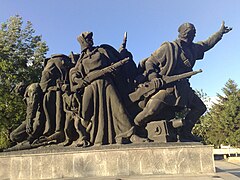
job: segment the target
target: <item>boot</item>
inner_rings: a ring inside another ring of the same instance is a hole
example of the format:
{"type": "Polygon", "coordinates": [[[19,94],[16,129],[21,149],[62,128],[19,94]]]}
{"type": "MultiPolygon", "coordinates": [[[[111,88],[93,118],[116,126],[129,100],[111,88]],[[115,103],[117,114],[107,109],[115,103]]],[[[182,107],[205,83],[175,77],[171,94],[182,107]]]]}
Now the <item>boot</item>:
{"type": "Polygon", "coordinates": [[[195,135],[193,135],[190,131],[187,131],[179,133],[179,141],[182,142],[201,142],[202,140],[203,139],[195,135]]]}
{"type": "Polygon", "coordinates": [[[48,141],[54,143],[58,144],[59,143],[63,142],[65,140],[65,136],[64,132],[60,131],[56,132],[50,136],[48,137],[47,138],[48,141]]]}
{"type": "Polygon", "coordinates": [[[146,138],[143,138],[135,134],[134,134],[130,137],[130,141],[133,143],[139,143],[148,142],[150,141],[146,138]]]}
{"type": "Polygon", "coordinates": [[[195,135],[194,135],[191,133],[194,126],[195,125],[190,124],[186,124],[180,129],[179,134],[179,141],[182,142],[201,142],[202,140],[203,139],[199,137],[195,135]]]}

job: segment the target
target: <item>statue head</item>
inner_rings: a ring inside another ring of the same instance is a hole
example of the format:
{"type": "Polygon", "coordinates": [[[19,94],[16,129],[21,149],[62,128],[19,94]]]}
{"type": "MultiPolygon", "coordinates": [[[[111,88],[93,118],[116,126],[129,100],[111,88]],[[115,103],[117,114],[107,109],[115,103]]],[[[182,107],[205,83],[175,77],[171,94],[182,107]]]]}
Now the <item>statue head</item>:
{"type": "Polygon", "coordinates": [[[77,38],[77,39],[81,46],[81,51],[86,50],[84,49],[91,48],[93,45],[93,40],[92,36],[93,38],[93,33],[91,32],[84,32],[80,34],[77,38]]]}
{"type": "Polygon", "coordinates": [[[73,67],[73,65],[71,59],[67,56],[63,54],[54,54],[50,56],[52,57],[48,60],[46,67],[45,65],[45,68],[48,68],[48,66],[52,66],[50,65],[54,64],[59,68],[63,70],[64,69],[68,69],[72,67],[73,67]]]}
{"type": "Polygon", "coordinates": [[[69,84],[63,84],[61,88],[63,92],[70,92],[70,88],[69,84]]]}
{"type": "Polygon", "coordinates": [[[13,89],[12,93],[13,91],[14,93],[19,95],[24,96],[25,91],[27,87],[28,86],[24,83],[26,82],[19,82],[21,83],[17,83],[13,89]]]}
{"type": "Polygon", "coordinates": [[[179,34],[178,37],[180,39],[188,43],[191,43],[193,40],[196,34],[196,30],[193,24],[189,23],[185,23],[181,25],[180,25],[178,29],[179,34]]]}

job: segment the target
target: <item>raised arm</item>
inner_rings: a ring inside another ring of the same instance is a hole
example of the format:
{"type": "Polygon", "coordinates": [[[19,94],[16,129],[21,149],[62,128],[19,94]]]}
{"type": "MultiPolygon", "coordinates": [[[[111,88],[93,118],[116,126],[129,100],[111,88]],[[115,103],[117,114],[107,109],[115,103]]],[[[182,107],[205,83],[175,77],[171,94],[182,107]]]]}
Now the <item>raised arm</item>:
{"type": "Polygon", "coordinates": [[[200,44],[203,48],[203,50],[204,52],[209,50],[210,49],[222,39],[223,34],[225,34],[231,31],[233,29],[227,26],[225,26],[225,22],[223,21],[221,26],[219,30],[220,31],[218,31],[208,38],[207,40],[198,42],[197,44],[200,44]]]}

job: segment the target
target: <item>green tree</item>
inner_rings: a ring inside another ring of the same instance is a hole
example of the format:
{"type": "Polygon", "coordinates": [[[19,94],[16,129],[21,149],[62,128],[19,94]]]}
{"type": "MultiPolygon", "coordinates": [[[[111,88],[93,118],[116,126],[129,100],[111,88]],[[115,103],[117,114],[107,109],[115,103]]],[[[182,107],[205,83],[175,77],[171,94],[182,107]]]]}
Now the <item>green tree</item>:
{"type": "Polygon", "coordinates": [[[199,135],[203,137],[205,143],[214,145],[217,147],[222,144],[227,145],[231,145],[239,148],[240,142],[240,122],[239,124],[240,118],[240,91],[237,85],[234,81],[229,79],[222,90],[223,95],[217,94],[218,102],[213,104],[209,111],[201,118],[200,122],[195,128],[195,132],[199,135]]]}
{"type": "Polygon", "coordinates": [[[11,92],[12,88],[18,83],[23,81],[28,84],[34,82],[38,82],[40,79],[41,73],[46,52],[48,51],[48,47],[44,41],[42,41],[42,37],[38,35],[34,35],[35,31],[32,26],[32,23],[28,21],[24,23],[21,17],[17,15],[12,17],[11,17],[5,22],[1,24],[0,35],[0,101],[0,147],[4,147],[8,146],[9,141],[9,133],[20,124],[19,123],[25,119],[25,110],[26,108],[22,100],[22,97],[17,96],[11,92]]]}

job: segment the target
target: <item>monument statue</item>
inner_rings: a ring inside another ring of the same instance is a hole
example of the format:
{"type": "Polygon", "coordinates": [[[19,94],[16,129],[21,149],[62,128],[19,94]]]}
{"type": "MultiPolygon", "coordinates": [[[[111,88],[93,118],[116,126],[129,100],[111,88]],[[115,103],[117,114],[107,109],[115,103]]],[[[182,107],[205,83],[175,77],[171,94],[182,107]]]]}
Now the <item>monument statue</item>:
{"type": "MultiPolygon", "coordinates": [[[[220,30],[211,36],[205,41],[201,41],[196,43],[192,43],[196,33],[194,25],[190,23],[185,23],[181,25],[178,29],[179,34],[178,39],[172,42],[166,42],[161,45],[145,62],[145,70],[146,76],[149,81],[159,78],[166,75],[169,76],[180,74],[188,72],[191,72],[196,60],[203,59],[205,52],[212,48],[215,44],[221,40],[223,34],[227,33],[232,29],[225,26],[224,22],[223,22],[220,30]]],[[[153,117],[157,115],[161,116],[164,112],[164,108],[169,108],[176,107],[180,109],[186,107],[190,109],[183,122],[183,127],[182,127],[179,135],[180,137],[180,141],[199,141],[199,139],[191,133],[193,127],[202,114],[206,111],[206,107],[202,101],[195,93],[190,86],[189,79],[185,78],[175,82],[168,84],[163,88],[151,96],[147,103],[142,112],[137,115],[134,120],[135,124],[139,126],[144,126],[147,122],[151,121],[153,117]]]]}
{"type": "Polygon", "coordinates": [[[69,69],[73,66],[71,60],[68,56],[61,54],[55,54],[49,59],[47,61],[42,73],[41,79],[39,83],[44,94],[43,103],[43,107],[46,119],[46,123],[45,130],[43,134],[44,137],[47,137],[48,140],[55,140],[59,143],[64,141],[64,130],[65,114],[63,110],[62,96],[61,85],[68,81],[68,73],[69,69]]]}
{"type": "Polygon", "coordinates": [[[41,89],[39,83],[33,83],[27,86],[25,83],[21,82],[22,83],[17,84],[14,90],[15,93],[20,95],[23,96],[23,99],[26,104],[27,107],[26,112],[26,120],[22,122],[22,124],[10,133],[10,138],[12,142],[18,143],[16,149],[17,150],[22,146],[24,145],[24,147],[31,148],[31,144],[39,138],[42,134],[43,133],[45,124],[44,119],[45,119],[43,111],[42,100],[43,94],[41,89]]]}
{"type": "Polygon", "coordinates": [[[221,40],[222,35],[232,30],[223,22],[219,31],[212,35],[207,40],[193,43],[196,32],[194,25],[190,23],[184,23],[178,29],[179,34],[177,40],[170,42],[165,42],[149,57],[140,62],[138,68],[133,59],[133,55],[126,48],[127,36],[125,32],[123,42],[118,51],[110,45],[105,44],[94,46],[92,32],[83,32],[77,38],[81,48],[81,54],[75,54],[71,52],[70,56],[62,54],[56,54],[45,60],[40,82],[28,85],[20,84],[14,90],[23,96],[27,106],[26,120],[16,129],[11,134],[11,140],[18,145],[5,151],[12,150],[27,149],[51,144],[52,143],[65,146],[71,146],[84,147],[111,144],[136,143],[149,143],[150,140],[159,142],[178,141],[185,142],[200,141],[199,137],[194,136],[191,131],[197,121],[206,110],[206,106],[190,86],[189,78],[203,70],[192,71],[196,60],[203,59],[205,53],[221,40]],[[176,113],[185,108],[190,109],[184,119],[176,119],[176,113]]]}
{"type": "Polygon", "coordinates": [[[86,131],[88,129],[83,126],[83,119],[79,116],[81,107],[81,104],[79,95],[75,92],[71,92],[69,84],[64,84],[62,87],[62,91],[64,92],[62,96],[63,98],[63,108],[65,113],[66,113],[64,133],[65,131],[65,139],[64,146],[66,146],[71,145],[74,141],[74,144],[78,147],[85,147],[90,146],[90,144],[88,134],[86,131]],[[74,127],[78,135],[77,139],[75,140],[73,133],[73,129],[74,127]]]}
{"type": "Polygon", "coordinates": [[[90,137],[90,143],[97,145],[117,143],[123,143],[123,141],[146,141],[134,134],[134,126],[130,122],[130,118],[122,102],[114,81],[113,73],[116,71],[118,66],[112,66],[110,65],[119,63],[119,66],[124,64],[124,60],[116,59],[120,56],[115,49],[108,45],[102,45],[98,47],[93,46],[92,32],[84,32],[77,38],[81,46],[81,55],[75,67],[77,69],[76,74],[73,79],[73,83],[78,84],[80,81],[79,89],[84,88],[82,94],[81,117],[85,122],[91,126],[89,131],[90,137]],[[111,68],[104,69],[109,66],[111,68]]]}

